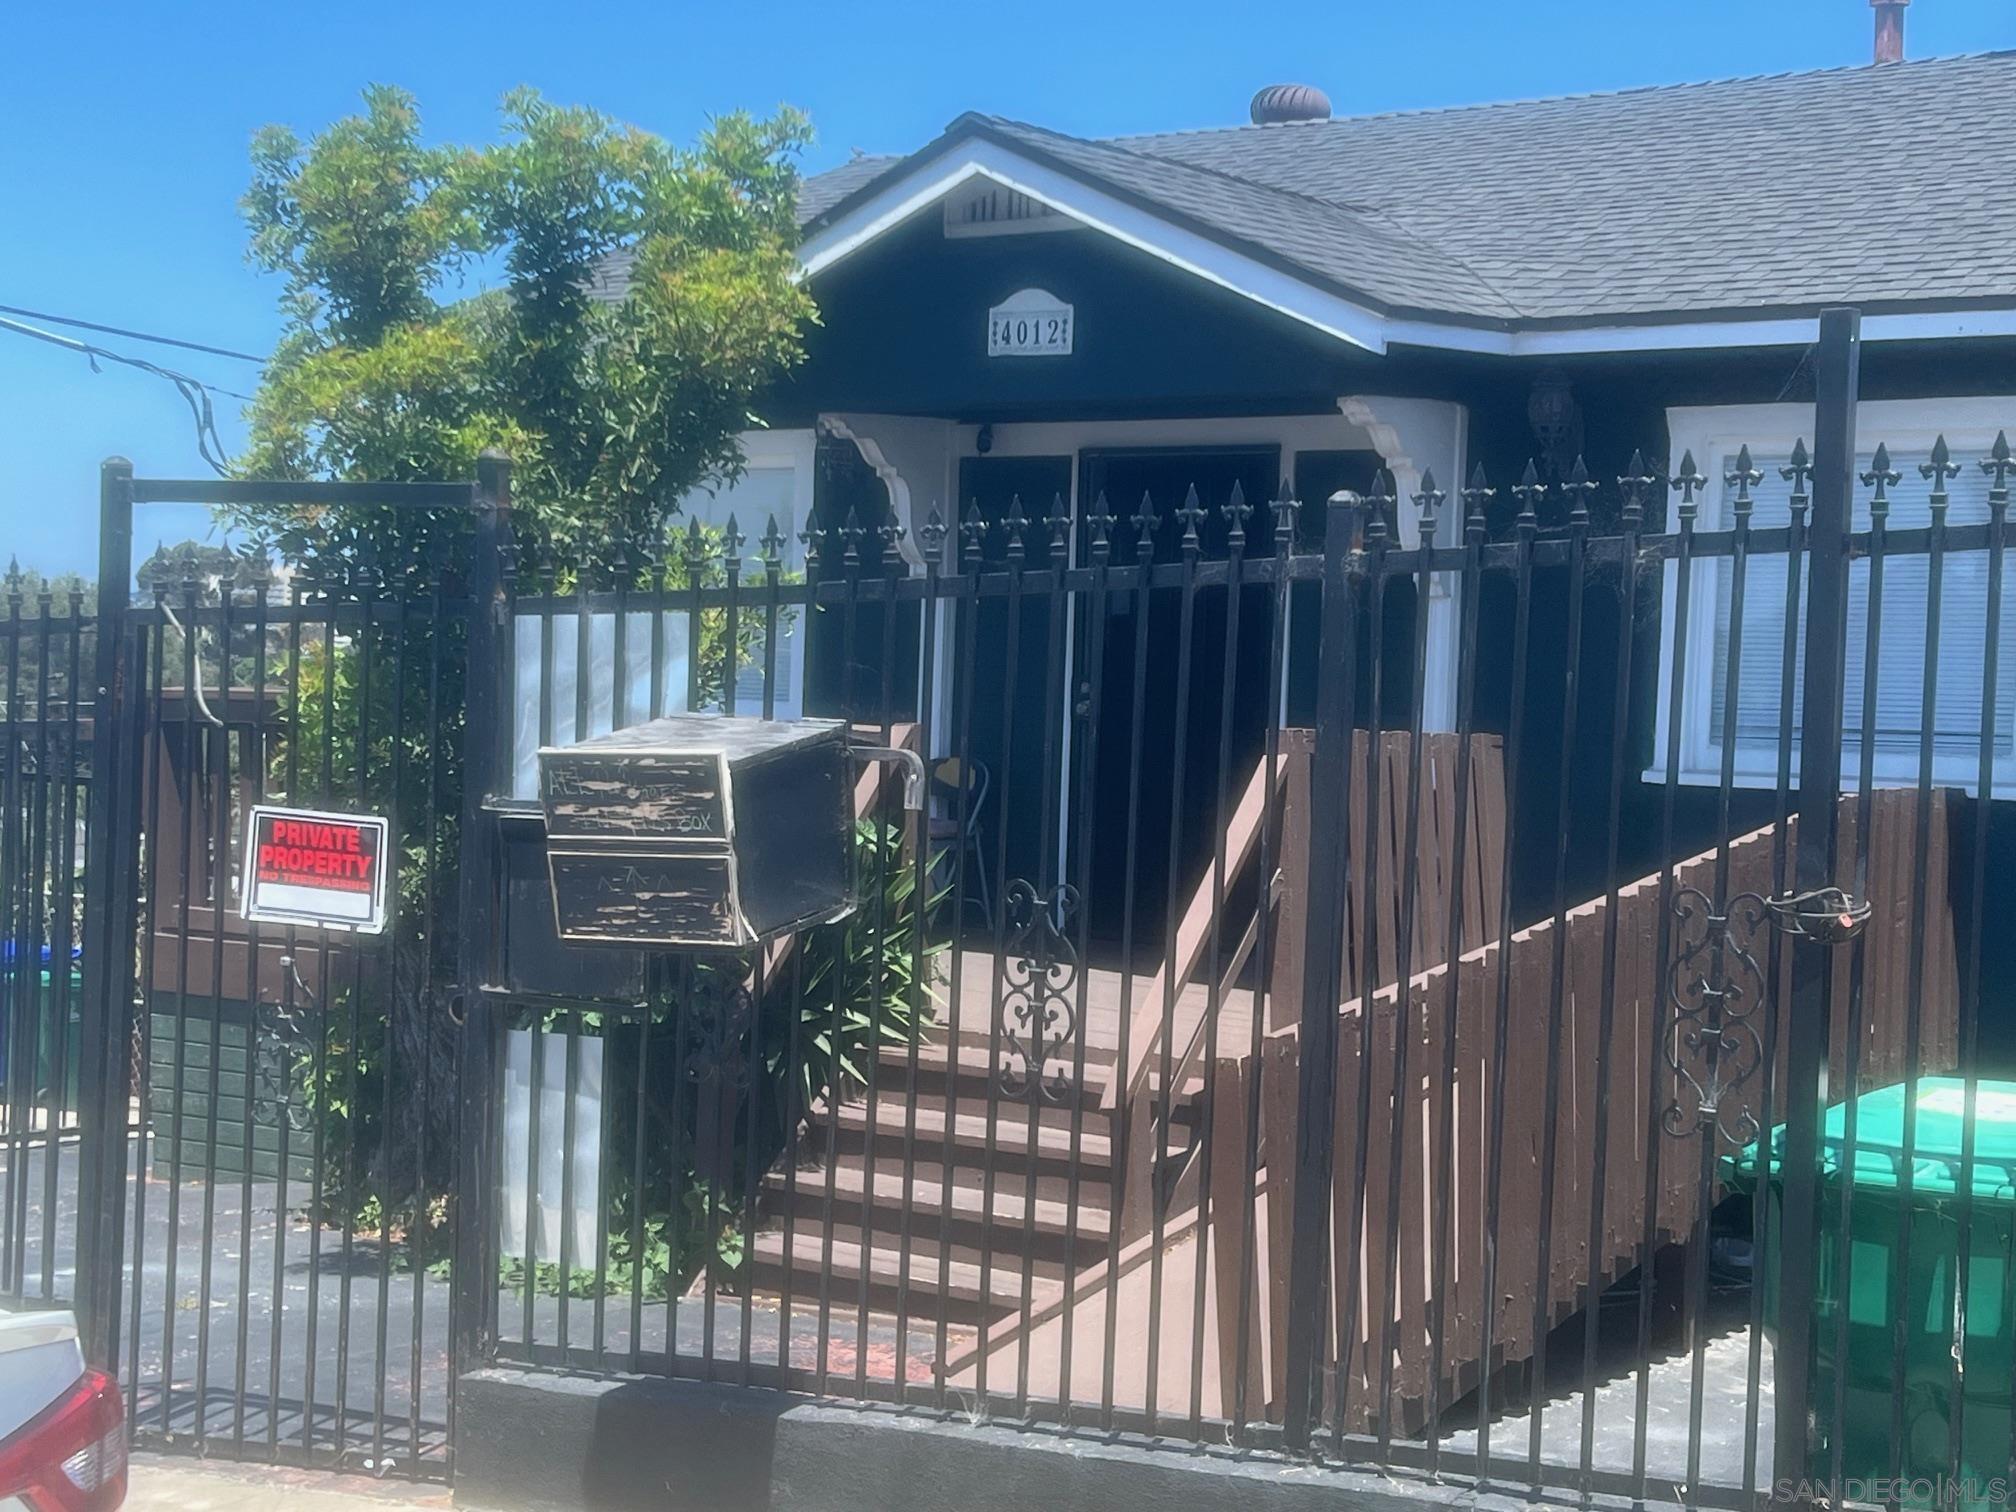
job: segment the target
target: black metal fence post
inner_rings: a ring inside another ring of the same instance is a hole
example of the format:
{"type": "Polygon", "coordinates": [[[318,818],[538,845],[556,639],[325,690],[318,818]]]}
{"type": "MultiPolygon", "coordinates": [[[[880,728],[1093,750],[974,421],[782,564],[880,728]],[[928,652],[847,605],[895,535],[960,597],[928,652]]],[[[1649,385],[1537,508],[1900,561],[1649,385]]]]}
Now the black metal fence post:
{"type": "MultiPolygon", "coordinates": [[[[127,750],[138,751],[138,733],[124,728],[133,670],[127,639],[126,615],[132,579],[133,467],[120,457],[102,464],[96,638],[92,685],[92,777],[88,800],[84,920],[83,995],[80,1010],[79,1148],[75,1300],[86,1358],[98,1368],[115,1371],[121,1294],[121,1228],[128,1135],[128,1025],[133,997],[137,824],[125,811],[138,784],[120,781],[127,750]]],[[[56,1159],[56,1132],[52,1126],[48,1158],[56,1159]]]]}
{"type": "Polygon", "coordinates": [[[1303,974],[1300,1009],[1295,1167],[1291,1229],[1284,1433],[1292,1449],[1307,1449],[1312,1423],[1320,1420],[1324,1400],[1323,1343],[1329,1333],[1326,1302],[1335,1124],[1341,948],[1349,841],[1349,789],[1353,769],[1356,602],[1349,561],[1359,526],[1360,500],[1356,494],[1340,491],[1327,501],[1315,724],[1312,756],[1303,974]]]}
{"type": "MultiPolygon", "coordinates": [[[[1833,884],[1836,860],[1836,815],[1840,795],[1850,528],[1854,481],[1859,349],[1859,311],[1839,307],[1822,312],[1817,350],[1812,522],[1807,536],[1809,591],[1806,622],[1794,890],[1803,893],[1833,884]]],[[[1802,935],[1793,944],[1793,982],[1786,1028],[1786,1129],[1782,1159],[1784,1215],[1779,1255],[1781,1307],[1775,1364],[1775,1476],[1802,1479],[1806,1474],[1812,1437],[1812,1375],[1819,1232],[1822,1122],[1829,1099],[1830,1012],[1834,946],[1802,935]]]]}
{"type": "Polygon", "coordinates": [[[456,1375],[493,1359],[497,1336],[498,1272],[496,1245],[499,1165],[497,1091],[503,1032],[503,1014],[484,992],[496,976],[496,941],[503,914],[501,851],[497,824],[485,806],[504,786],[512,704],[514,604],[505,564],[514,549],[510,520],[510,461],[488,451],[479,460],[473,502],[477,520],[470,574],[458,913],[458,981],[462,1019],[457,1051],[458,1146],[453,1249],[451,1369],[456,1375]]]}

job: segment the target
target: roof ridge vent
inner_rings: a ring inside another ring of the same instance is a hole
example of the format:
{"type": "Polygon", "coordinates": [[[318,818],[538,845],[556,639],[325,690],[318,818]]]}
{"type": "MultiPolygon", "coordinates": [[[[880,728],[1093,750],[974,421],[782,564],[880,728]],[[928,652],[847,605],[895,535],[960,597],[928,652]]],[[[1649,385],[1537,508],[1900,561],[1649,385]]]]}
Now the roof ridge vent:
{"type": "Polygon", "coordinates": [[[1263,87],[1251,98],[1250,115],[1253,124],[1259,125],[1327,121],[1333,116],[1330,99],[1322,90],[1307,84],[1283,83],[1263,87]]]}

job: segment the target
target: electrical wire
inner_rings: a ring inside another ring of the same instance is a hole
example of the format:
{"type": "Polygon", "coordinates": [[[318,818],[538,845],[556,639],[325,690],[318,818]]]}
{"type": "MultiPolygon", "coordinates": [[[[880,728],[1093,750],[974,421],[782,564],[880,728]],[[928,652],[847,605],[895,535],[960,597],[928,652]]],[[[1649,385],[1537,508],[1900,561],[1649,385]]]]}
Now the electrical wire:
{"type": "Polygon", "coordinates": [[[100,360],[119,363],[172,382],[190,409],[195,425],[199,452],[206,464],[221,476],[228,471],[228,455],[216,430],[214,410],[209,397],[213,393],[250,403],[250,396],[222,388],[141,358],[130,356],[0,316],[0,329],[56,345],[84,356],[96,373],[100,360]]]}
{"type": "MultiPolygon", "coordinates": [[[[225,722],[213,712],[207,701],[202,682],[200,655],[192,658],[194,700],[199,711],[208,723],[218,728],[225,728],[225,722]]],[[[164,597],[158,607],[169,625],[187,640],[190,633],[182,624],[164,597]]]]}
{"type": "Polygon", "coordinates": [[[268,359],[254,354],[181,339],[8,305],[0,303],[0,313],[122,337],[265,365],[268,359]]]}

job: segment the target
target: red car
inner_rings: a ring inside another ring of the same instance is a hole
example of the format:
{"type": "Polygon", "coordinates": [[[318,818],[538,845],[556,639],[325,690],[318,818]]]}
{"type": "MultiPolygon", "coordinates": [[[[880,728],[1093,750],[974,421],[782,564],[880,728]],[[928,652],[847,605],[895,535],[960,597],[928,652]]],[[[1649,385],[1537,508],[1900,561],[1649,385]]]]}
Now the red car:
{"type": "Polygon", "coordinates": [[[86,1367],[74,1318],[66,1311],[0,1314],[0,1512],[103,1512],[121,1506],[126,1495],[128,1462],[123,1407],[118,1385],[108,1374],[86,1367]]]}

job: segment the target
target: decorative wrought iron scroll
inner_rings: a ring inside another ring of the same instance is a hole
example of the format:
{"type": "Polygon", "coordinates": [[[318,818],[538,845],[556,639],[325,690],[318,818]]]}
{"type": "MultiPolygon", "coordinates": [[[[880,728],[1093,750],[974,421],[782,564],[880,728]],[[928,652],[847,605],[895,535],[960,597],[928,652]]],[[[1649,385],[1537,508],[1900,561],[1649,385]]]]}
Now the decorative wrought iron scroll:
{"type": "Polygon", "coordinates": [[[300,1052],[308,1045],[308,1034],[296,1015],[279,1004],[257,1002],[251,1027],[249,1070],[252,1120],[260,1127],[280,1127],[283,1121],[292,1134],[306,1134],[313,1128],[313,1118],[300,1084],[300,1052]]]}
{"type": "Polygon", "coordinates": [[[266,1127],[286,1126],[291,1133],[310,1133],[314,1122],[299,1068],[310,1043],[311,1029],[307,1017],[318,1009],[314,996],[302,979],[295,958],[291,954],[280,957],[306,1007],[289,1002],[255,1001],[248,1031],[248,1074],[254,1124],[266,1127]]]}
{"type": "Polygon", "coordinates": [[[1016,879],[1008,886],[1003,902],[1011,932],[1003,967],[1005,986],[1002,1004],[1001,1034],[1006,1046],[996,1085],[1005,1098],[1062,1103],[1070,1086],[1061,1060],[1078,1029],[1074,997],[1080,964],[1068,930],[1081,901],[1077,889],[1063,882],[1040,894],[1027,880],[1016,879]],[[1059,1062],[1054,1074],[1048,1074],[1052,1061],[1059,1062]]]}
{"type": "Polygon", "coordinates": [[[1700,889],[1683,887],[1674,901],[1678,942],[1666,987],[1675,1017],[1660,1049],[1678,1079],[1675,1097],[1662,1114],[1663,1127],[1675,1138],[1712,1130],[1734,1145],[1746,1144],[1757,1137],[1760,1128],[1753,1112],[1744,1105],[1732,1121],[1727,1116],[1732,1095],[1757,1072],[1762,1059],[1762,1039],[1757,1018],[1764,1001],[1764,978],[1753,947],[1769,916],[1769,904],[1759,893],[1734,895],[1720,911],[1700,889]]]}

